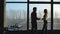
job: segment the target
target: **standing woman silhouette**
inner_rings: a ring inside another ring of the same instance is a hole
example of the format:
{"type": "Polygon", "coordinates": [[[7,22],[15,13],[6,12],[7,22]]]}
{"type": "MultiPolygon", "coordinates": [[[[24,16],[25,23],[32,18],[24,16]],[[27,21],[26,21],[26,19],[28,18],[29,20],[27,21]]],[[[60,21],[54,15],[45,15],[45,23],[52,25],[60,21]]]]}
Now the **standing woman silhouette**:
{"type": "Polygon", "coordinates": [[[44,9],[44,13],[43,18],[42,18],[44,23],[43,26],[42,31],[47,30],[47,20],[48,14],[47,9],[44,9]]]}

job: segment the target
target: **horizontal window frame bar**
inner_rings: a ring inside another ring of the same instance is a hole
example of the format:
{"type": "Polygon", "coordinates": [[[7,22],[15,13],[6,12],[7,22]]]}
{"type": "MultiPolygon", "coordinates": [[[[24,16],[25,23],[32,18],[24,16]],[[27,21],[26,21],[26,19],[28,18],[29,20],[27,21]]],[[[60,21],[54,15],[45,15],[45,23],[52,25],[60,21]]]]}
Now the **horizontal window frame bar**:
{"type": "Polygon", "coordinates": [[[60,4],[60,2],[53,2],[53,4],[60,4]]]}
{"type": "Polygon", "coordinates": [[[35,4],[52,4],[50,3],[56,4],[60,4],[60,2],[5,2],[8,3],[24,3],[35,4]]]}
{"type": "Polygon", "coordinates": [[[60,4],[60,2],[29,2],[32,4],[60,4]]]}
{"type": "Polygon", "coordinates": [[[27,2],[5,2],[8,3],[29,3],[27,2]]]}
{"type": "Polygon", "coordinates": [[[51,4],[51,2],[28,2],[31,4],[51,4]]]}

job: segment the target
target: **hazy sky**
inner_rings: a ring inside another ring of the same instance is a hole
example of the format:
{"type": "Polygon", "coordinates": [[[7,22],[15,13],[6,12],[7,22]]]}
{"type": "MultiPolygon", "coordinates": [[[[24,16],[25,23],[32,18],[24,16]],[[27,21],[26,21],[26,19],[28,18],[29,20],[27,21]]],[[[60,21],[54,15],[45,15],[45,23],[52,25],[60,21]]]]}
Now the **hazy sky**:
{"type": "Polygon", "coordinates": [[[26,10],[27,8],[27,4],[25,3],[6,3],[6,10],[14,9],[17,10],[21,10],[19,9],[23,10],[22,9],[26,10]]]}
{"type": "MultiPolygon", "coordinates": [[[[11,14],[12,11],[9,10],[14,10],[16,13],[19,13],[20,10],[23,11],[23,10],[27,12],[27,4],[25,3],[6,3],[6,15],[10,17],[11,15],[12,18],[13,16],[12,17],[11,14]],[[18,9],[18,12],[17,11],[18,9]]],[[[33,7],[37,7],[38,18],[39,17],[43,15],[44,8],[45,9],[49,10],[48,11],[49,17],[51,16],[50,11],[51,13],[51,5],[49,4],[30,4],[29,6],[29,10],[31,14],[33,7]]],[[[59,4],[55,4],[53,8],[54,8],[54,19],[57,14],[58,19],[59,17],[60,19],[59,13],[60,15],[60,5],[59,4]]],[[[9,1],[28,1],[26,0],[6,0],[9,1]]],[[[29,0],[32,1],[37,1],[35,0],[29,0]]],[[[36,0],[39,1],[44,1],[42,0],[36,0]]],[[[43,0],[46,1],[51,1],[49,0],[43,0]]],[[[59,1],[57,0],[56,0],[54,1],[59,1]]],[[[20,13],[22,14],[24,13],[20,13]]],[[[26,13],[26,15],[27,15],[27,14],[26,13]]]]}
{"type": "Polygon", "coordinates": [[[18,19],[19,18],[24,18],[24,12],[27,16],[27,4],[23,3],[7,3],[6,6],[6,16],[10,17],[8,18],[14,18],[12,17],[17,18],[15,17],[13,17],[17,14],[18,19]],[[21,14],[21,17],[19,17],[20,15],[21,14]],[[20,12],[21,12],[22,13],[20,13],[20,12]],[[22,17],[22,15],[23,15],[23,16],[22,17]]]}
{"type": "Polygon", "coordinates": [[[48,14],[49,16],[47,17],[50,17],[51,5],[49,4],[31,4],[29,5],[30,11],[29,9],[30,13],[33,11],[33,7],[37,7],[37,16],[42,18],[44,13],[44,9],[47,9],[48,10],[48,14]]]}
{"type": "Polygon", "coordinates": [[[54,17],[56,18],[60,18],[60,4],[54,4],[53,8],[54,6],[53,10],[54,8],[53,12],[54,10],[54,17]]]}

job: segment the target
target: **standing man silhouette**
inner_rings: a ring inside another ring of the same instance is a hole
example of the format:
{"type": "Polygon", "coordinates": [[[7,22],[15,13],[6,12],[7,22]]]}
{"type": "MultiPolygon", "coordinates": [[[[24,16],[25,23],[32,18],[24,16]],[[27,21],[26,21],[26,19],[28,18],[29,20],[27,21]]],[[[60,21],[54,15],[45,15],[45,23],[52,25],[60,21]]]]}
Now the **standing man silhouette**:
{"type": "Polygon", "coordinates": [[[35,7],[33,7],[33,12],[31,14],[31,18],[32,30],[37,30],[37,20],[40,20],[40,18],[37,18],[37,13],[36,15],[37,8],[35,7]]]}

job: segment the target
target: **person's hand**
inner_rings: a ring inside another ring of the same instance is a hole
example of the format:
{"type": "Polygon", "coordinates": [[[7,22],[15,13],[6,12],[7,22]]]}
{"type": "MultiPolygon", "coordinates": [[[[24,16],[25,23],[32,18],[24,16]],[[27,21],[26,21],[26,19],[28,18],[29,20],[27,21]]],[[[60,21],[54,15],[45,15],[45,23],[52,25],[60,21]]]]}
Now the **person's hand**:
{"type": "Polygon", "coordinates": [[[39,20],[40,20],[40,18],[36,19],[39,20]]]}
{"type": "Polygon", "coordinates": [[[41,19],[44,20],[44,18],[41,19]]]}

